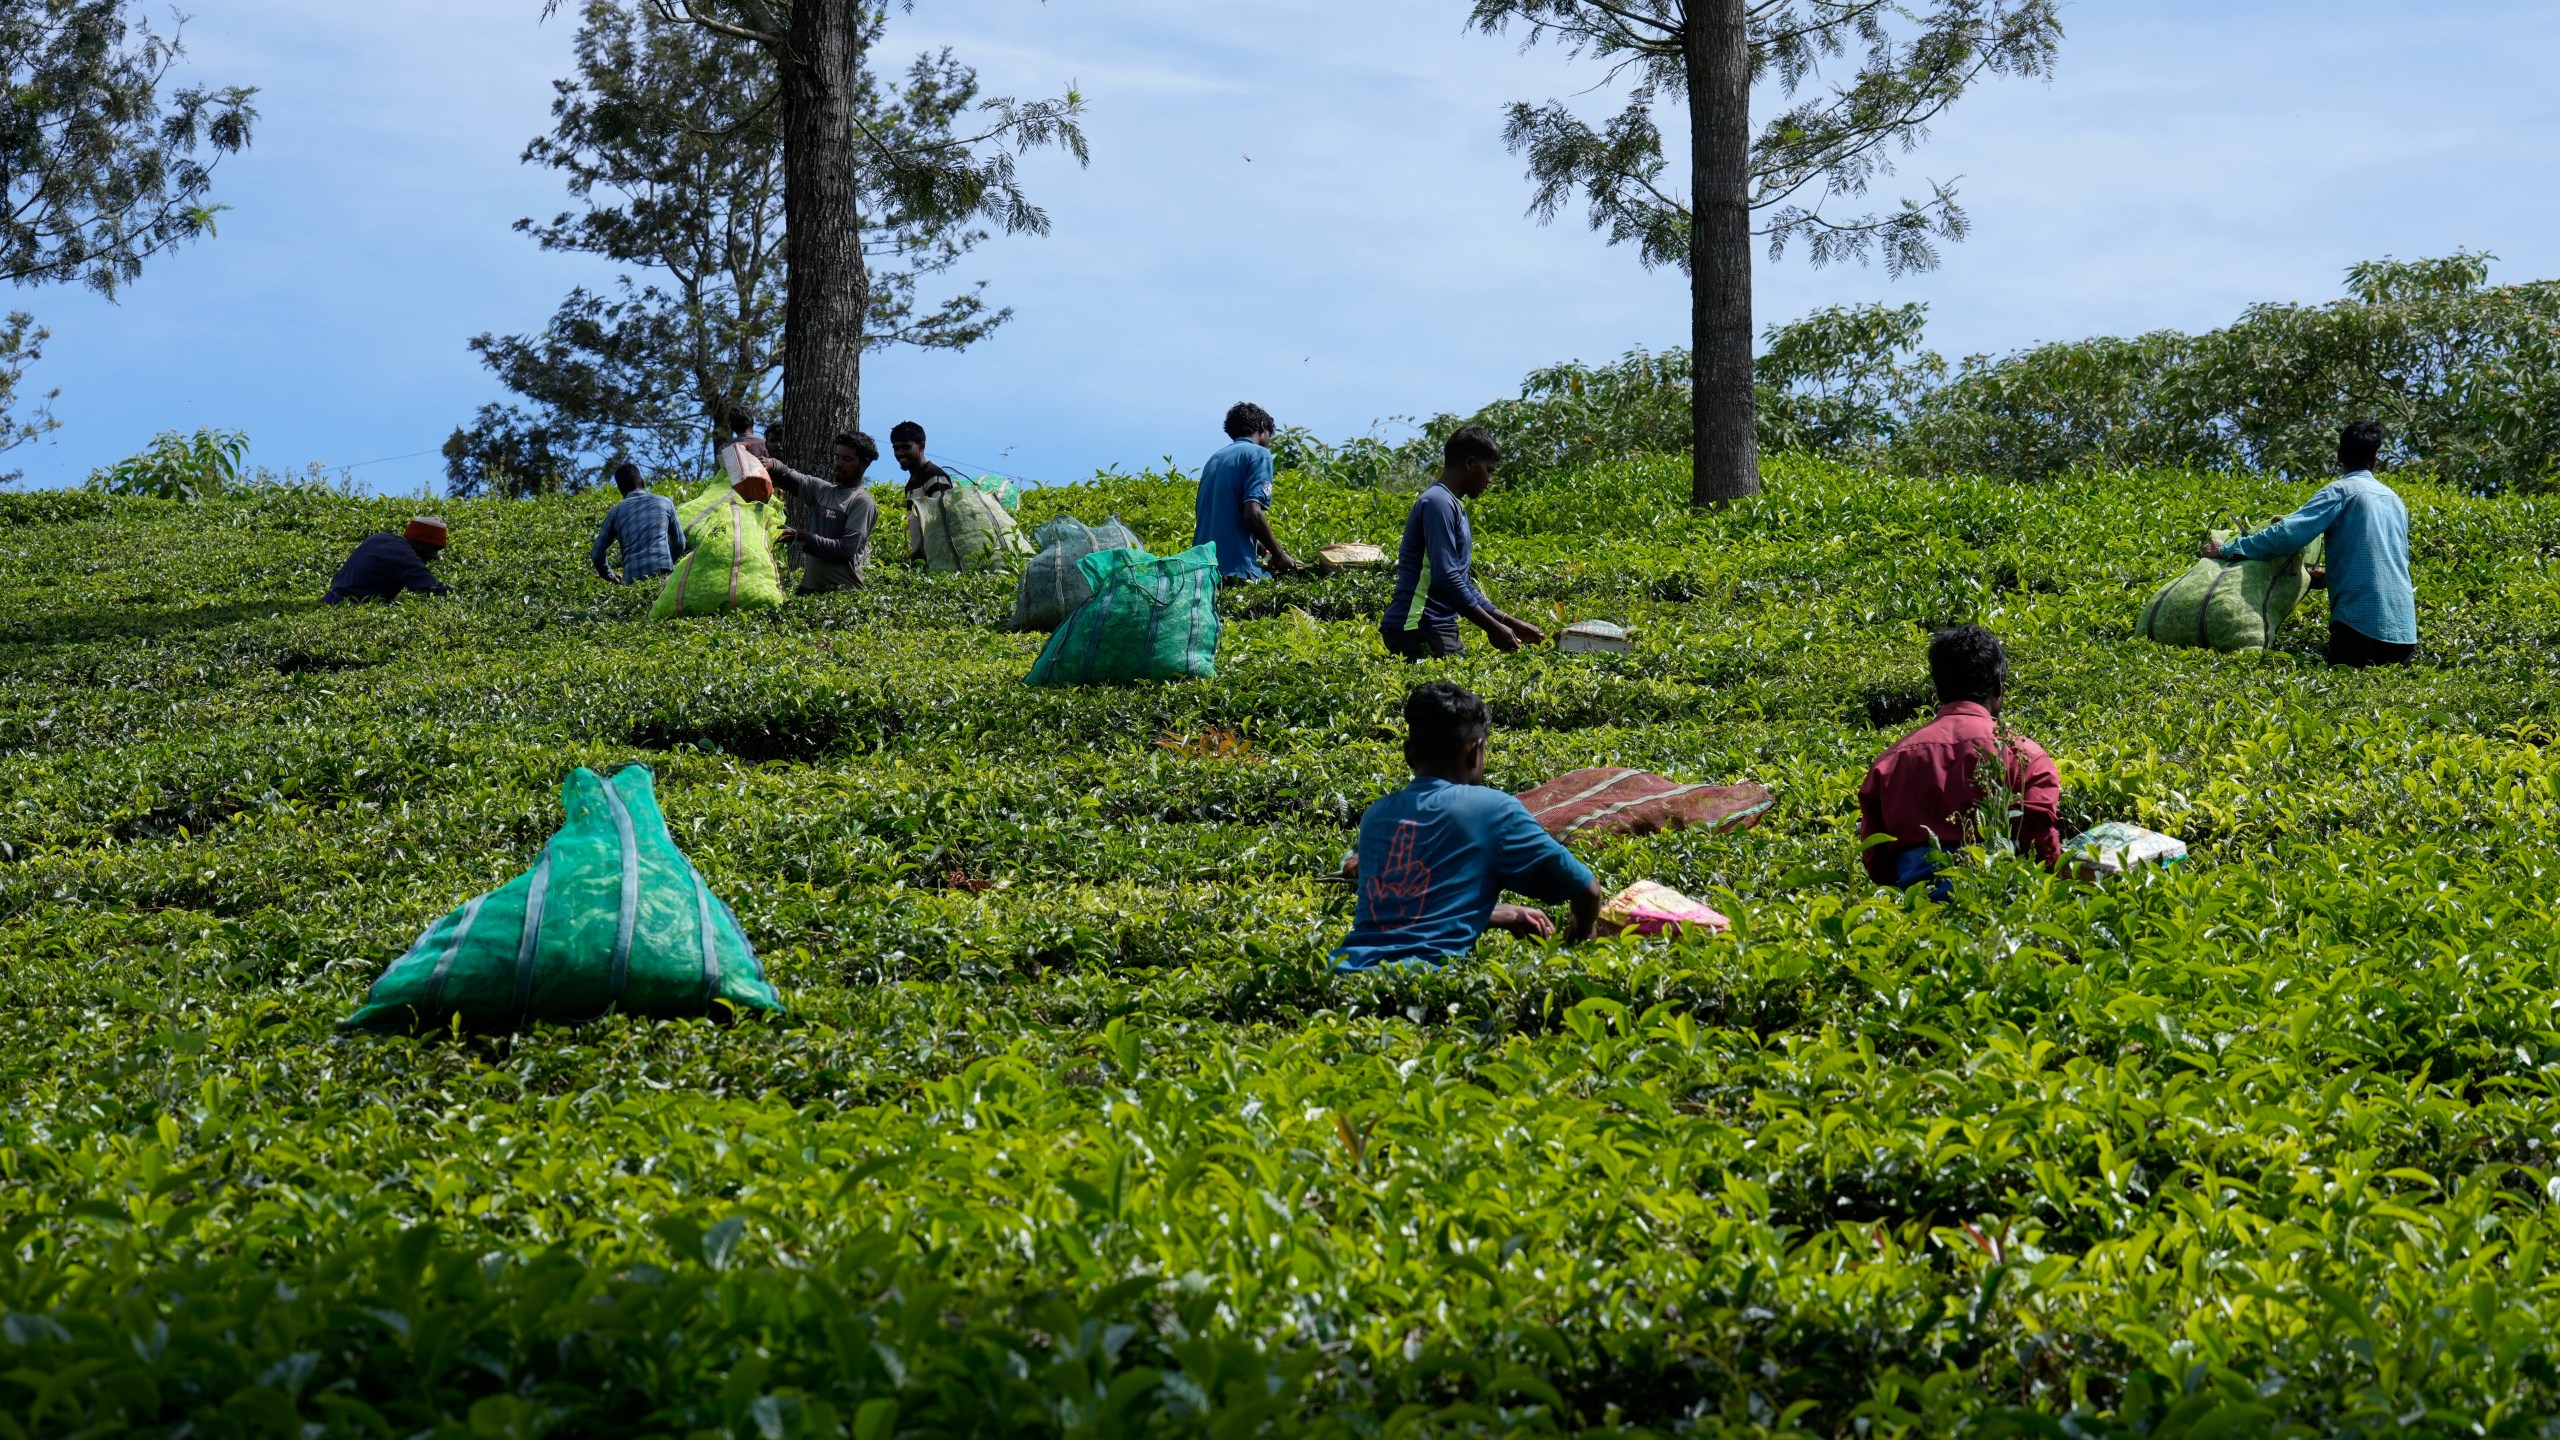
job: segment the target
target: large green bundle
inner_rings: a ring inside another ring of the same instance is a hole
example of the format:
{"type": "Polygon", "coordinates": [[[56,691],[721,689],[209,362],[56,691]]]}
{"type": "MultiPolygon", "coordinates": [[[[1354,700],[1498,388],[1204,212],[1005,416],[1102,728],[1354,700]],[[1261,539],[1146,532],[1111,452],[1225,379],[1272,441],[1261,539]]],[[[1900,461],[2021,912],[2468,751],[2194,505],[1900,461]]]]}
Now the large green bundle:
{"type": "MultiPolygon", "coordinates": [[[[2232,561],[2202,558],[2153,597],[2138,621],[2136,635],[2164,645],[2211,649],[2226,653],[2270,646],[2310,586],[2309,568],[2319,562],[2322,542],[2316,541],[2299,554],[2258,560],[2232,561]]],[[[2216,531],[2215,541],[2226,544],[2233,538],[2232,532],[2216,531]]]]}
{"type": "Polygon", "coordinates": [[[1036,687],[1215,676],[1214,657],[1221,629],[1214,604],[1219,580],[1215,545],[1205,544],[1170,557],[1156,557],[1134,547],[1100,550],[1078,562],[1093,597],[1071,614],[1050,639],[1025,682],[1036,687]]]}
{"type": "Polygon", "coordinates": [[[1033,535],[1041,549],[1026,565],[1008,628],[1021,631],[1054,631],[1093,595],[1080,563],[1085,557],[1099,551],[1120,548],[1141,549],[1139,538],[1114,515],[1098,528],[1064,516],[1041,525],[1033,535]]]}
{"type": "Polygon", "coordinates": [[[581,767],[562,784],[566,820],[531,871],[439,919],[382,975],[345,1028],[390,1031],[440,1030],[458,1016],[464,1030],[504,1032],[534,1021],[579,1022],[618,1011],[655,1018],[701,1017],[727,1007],[776,1011],[782,1008],[738,922],[676,847],[654,797],[651,771],[632,765],[608,781],[581,767]]]}
{"type": "Polygon", "coordinates": [[[777,607],[782,603],[781,581],[773,553],[775,539],[786,525],[784,506],[776,500],[749,503],[726,483],[717,483],[679,508],[678,517],[691,548],[662,587],[650,614],[655,619],[777,607]]]}
{"type": "Polygon", "coordinates": [[[931,573],[967,573],[998,567],[1029,550],[1011,514],[994,491],[957,483],[936,495],[911,497],[919,525],[924,564],[931,573]]]}

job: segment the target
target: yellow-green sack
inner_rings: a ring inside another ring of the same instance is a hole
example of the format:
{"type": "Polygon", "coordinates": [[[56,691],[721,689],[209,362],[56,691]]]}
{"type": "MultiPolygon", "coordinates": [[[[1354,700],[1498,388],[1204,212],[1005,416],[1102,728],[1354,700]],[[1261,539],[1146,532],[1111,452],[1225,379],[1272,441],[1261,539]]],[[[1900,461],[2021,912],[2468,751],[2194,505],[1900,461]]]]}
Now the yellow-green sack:
{"type": "Polygon", "coordinates": [[[969,485],[957,484],[935,495],[910,497],[919,525],[925,569],[933,573],[969,573],[1003,567],[1014,558],[1032,552],[997,493],[969,485]]]}
{"type": "MultiPolygon", "coordinates": [[[[2137,636],[2169,647],[2208,648],[2225,653],[2270,647],[2309,587],[2309,566],[2318,563],[2323,544],[2316,540],[2300,554],[2236,562],[2203,557],[2153,597],[2135,627],[2137,636]]],[[[2212,538],[2225,545],[2235,538],[2233,532],[2215,531],[2212,538]]]]}
{"type": "Polygon", "coordinates": [[[725,483],[717,483],[679,508],[678,519],[692,547],[660,590],[650,615],[655,619],[771,608],[782,604],[780,580],[774,554],[775,539],[787,523],[780,501],[747,502],[725,483]]]}

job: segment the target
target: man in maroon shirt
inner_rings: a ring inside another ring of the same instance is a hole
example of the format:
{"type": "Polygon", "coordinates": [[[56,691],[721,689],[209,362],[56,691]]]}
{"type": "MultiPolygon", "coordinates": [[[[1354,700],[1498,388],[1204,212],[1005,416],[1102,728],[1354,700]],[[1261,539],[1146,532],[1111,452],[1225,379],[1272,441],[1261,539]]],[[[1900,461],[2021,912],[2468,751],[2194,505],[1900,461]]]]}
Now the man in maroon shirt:
{"type": "Polygon", "coordinates": [[[2051,866],[2060,860],[2058,770],[2040,745],[1998,727],[2008,670],[2000,640],[1978,624],[1938,632],[1928,651],[1932,677],[1940,704],[1936,718],[1890,748],[1874,762],[1859,789],[1861,838],[1886,837],[1861,852],[1867,872],[1878,884],[1908,886],[1936,874],[1939,855],[1979,841],[1979,815],[1991,766],[1996,764],[2009,792],[2010,832],[2019,853],[2051,866]]]}

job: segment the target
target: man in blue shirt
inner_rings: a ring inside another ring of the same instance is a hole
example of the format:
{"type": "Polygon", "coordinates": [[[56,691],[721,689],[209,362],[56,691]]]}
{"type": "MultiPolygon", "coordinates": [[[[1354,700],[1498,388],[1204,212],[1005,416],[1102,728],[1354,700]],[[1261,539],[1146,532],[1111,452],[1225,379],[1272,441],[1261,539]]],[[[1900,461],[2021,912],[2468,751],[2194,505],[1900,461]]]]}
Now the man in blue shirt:
{"type": "Polygon", "coordinates": [[[1292,573],[1307,568],[1287,554],[1272,532],[1267,515],[1273,496],[1274,461],[1269,446],[1277,428],[1272,416],[1258,405],[1241,402],[1229,409],[1223,427],[1232,442],[1203,465],[1197,495],[1194,546],[1215,543],[1221,576],[1230,581],[1256,581],[1268,576],[1256,557],[1257,549],[1268,559],[1271,572],[1292,573]]]}
{"type": "Polygon", "coordinates": [[[637,465],[625,463],[616,468],[613,477],[624,498],[610,509],[591,547],[591,563],[598,576],[614,584],[628,584],[669,574],[689,546],[677,517],[677,508],[671,500],[653,494],[637,465]],[[624,567],[619,575],[607,567],[608,549],[618,542],[624,567]]]}
{"type": "Polygon", "coordinates": [[[1336,971],[1359,971],[1397,963],[1433,964],[1468,951],[1487,929],[1500,928],[1529,939],[1553,935],[1556,927],[1541,910],[1499,903],[1505,890],[1572,907],[1568,944],[1588,938],[1596,926],[1604,896],[1592,874],[1536,822],[1516,797],[1482,785],[1491,716],[1479,697],[1450,682],[1430,682],[1411,691],[1404,710],[1409,732],[1403,751],[1415,778],[1406,788],[1373,804],[1363,815],[1353,876],[1359,894],[1353,931],[1333,953],[1336,971]]]}
{"type": "Polygon", "coordinates": [[[2400,497],[2372,474],[2385,436],[2378,422],[2360,419],[2343,429],[2339,450],[2340,479],[2325,486],[2296,512],[2226,546],[2207,540],[2201,552],[2210,559],[2249,560],[2297,554],[2315,538],[2326,537],[2326,587],[2330,600],[2330,662],[2359,668],[2406,663],[2413,657],[2418,637],[2409,555],[2408,514],[2400,497]]]}
{"type": "Polygon", "coordinates": [[[1484,629],[1497,650],[1512,651],[1547,638],[1539,627],[1496,610],[1472,580],[1472,531],[1459,500],[1479,496],[1488,488],[1500,459],[1500,449],[1483,426],[1464,426],[1444,443],[1444,467],[1437,481],[1422,492],[1409,512],[1398,554],[1396,587],[1380,627],[1387,650],[1410,661],[1455,655],[1463,648],[1457,623],[1461,615],[1484,629]]]}
{"type": "Polygon", "coordinates": [[[337,572],[322,602],[333,605],[353,601],[392,601],[405,592],[439,595],[451,594],[450,587],[434,577],[429,568],[449,543],[449,527],[441,517],[411,518],[401,534],[377,533],[364,538],[337,572]]]}

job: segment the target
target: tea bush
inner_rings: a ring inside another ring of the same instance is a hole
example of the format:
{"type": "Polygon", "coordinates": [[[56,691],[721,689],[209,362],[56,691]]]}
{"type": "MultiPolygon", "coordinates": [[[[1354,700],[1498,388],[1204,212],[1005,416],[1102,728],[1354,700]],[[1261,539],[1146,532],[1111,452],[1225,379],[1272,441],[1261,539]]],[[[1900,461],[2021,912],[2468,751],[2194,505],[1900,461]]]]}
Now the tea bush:
{"type": "MultiPolygon", "coordinates": [[[[1400,783],[1398,703],[1417,673],[1378,651],[1376,575],[1230,592],[1218,679],[1106,691],[1023,688],[1040,637],[1002,633],[1007,581],[885,572],[871,589],[742,618],[650,625],[646,597],[581,573],[601,497],[453,504],[452,600],[344,610],[314,602],[352,539],[401,518],[396,503],[277,491],[182,503],[67,492],[0,499],[0,1436],[1254,1434],[2547,1435],[2560,1398],[2548,1337],[2560,1319],[2560,763],[2553,756],[2560,508],[2410,484],[2426,650],[2414,668],[2357,675],[2323,667],[2312,614],[2274,652],[2225,658],[2129,641],[2140,604],[2220,514],[2272,515],[2302,488],[2168,473],[1917,483],[1786,461],[1753,502],[1694,514],[1674,459],[1618,461],[1477,502],[1483,579],[1514,613],[1631,624],[1633,655],[1469,654],[1443,667],[1495,707],[1492,780],[1512,788],[1602,762],[1769,783],[1781,807],[1751,834],[1613,840],[1589,856],[1606,880],[1661,879],[1733,914],[1730,938],[1552,948],[1500,938],[1439,974],[1327,975],[1349,897],[1326,880],[1364,803],[1400,783]],[[777,1023],[606,1022],[507,1037],[345,1038],[332,1027],[428,920],[523,868],[552,829],[567,768],[649,763],[679,841],[740,915],[793,1009],[777,1023]],[[2126,818],[2190,840],[2187,868],[2093,888],[2003,861],[1964,870],[1944,906],[1856,880],[1853,789],[1864,762],[1926,708],[1925,632],[1975,617],[2012,642],[2015,721],[2060,757],[2068,823],[2126,818]]],[[[1290,548],[1394,537],[1403,502],[1377,489],[1284,476],[1276,519],[1290,548]]],[[[1161,548],[1188,536],[1189,486],[1142,475],[1032,495],[1024,516],[1119,514],[1161,548]]]]}

